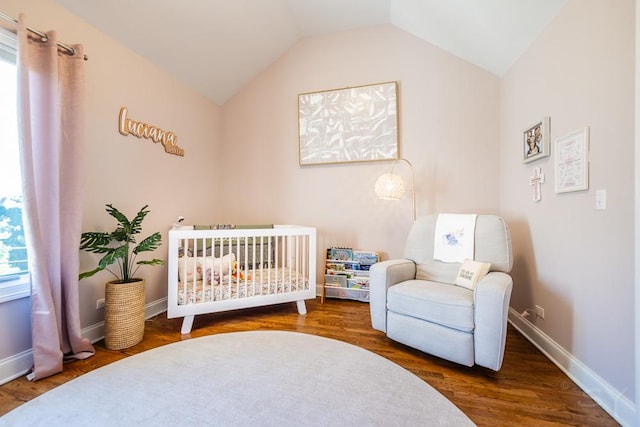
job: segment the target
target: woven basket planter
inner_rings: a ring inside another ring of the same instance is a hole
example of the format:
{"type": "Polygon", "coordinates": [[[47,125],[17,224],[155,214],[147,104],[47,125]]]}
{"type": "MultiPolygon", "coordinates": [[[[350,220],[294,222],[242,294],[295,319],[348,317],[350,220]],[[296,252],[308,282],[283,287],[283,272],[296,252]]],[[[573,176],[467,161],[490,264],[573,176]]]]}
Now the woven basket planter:
{"type": "Polygon", "coordinates": [[[114,350],[119,350],[127,348],[137,344],[143,339],[145,323],[145,281],[142,279],[135,279],[136,281],[125,283],[108,282],[105,286],[105,345],[107,349],[114,350]]]}

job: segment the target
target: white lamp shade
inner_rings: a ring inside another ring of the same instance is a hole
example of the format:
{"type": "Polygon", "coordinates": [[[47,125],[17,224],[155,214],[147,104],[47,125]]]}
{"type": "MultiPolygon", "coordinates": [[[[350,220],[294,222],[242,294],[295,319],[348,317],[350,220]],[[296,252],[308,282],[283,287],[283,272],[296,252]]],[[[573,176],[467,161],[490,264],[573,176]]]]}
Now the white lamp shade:
{"type": "Polygon", "coordinates": [[[388,200],[397,200],[401,199],[405,192],[405,187],[402,178],[398,175],[390,173],[387,173],[380,176],[377,180],[375,186],[375,193],[379,199],[388,200]]]}

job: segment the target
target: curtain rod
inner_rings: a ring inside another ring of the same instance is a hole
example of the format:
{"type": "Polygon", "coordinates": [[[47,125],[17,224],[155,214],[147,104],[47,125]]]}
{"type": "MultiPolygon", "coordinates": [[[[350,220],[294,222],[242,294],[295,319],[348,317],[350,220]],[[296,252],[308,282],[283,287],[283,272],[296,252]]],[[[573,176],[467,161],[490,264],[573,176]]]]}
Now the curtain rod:
{"type": "MultiPolygon", "coordinates": [[[[49,38],[48,38],[47,34],[27,26],[26,29],[39,37],[43,43],[47,42],[49,38]]],[[[77,51],[72,47],[60,42],[57,42],[58,47],[64,50],[68,54],[73,56],[77,51]]],[[[1,12],[0,13],[0,18],[17,24],[19,21],[1,12]]],[[[84,54],[84,60],[88,60],[88,56],[84,54]]]]}

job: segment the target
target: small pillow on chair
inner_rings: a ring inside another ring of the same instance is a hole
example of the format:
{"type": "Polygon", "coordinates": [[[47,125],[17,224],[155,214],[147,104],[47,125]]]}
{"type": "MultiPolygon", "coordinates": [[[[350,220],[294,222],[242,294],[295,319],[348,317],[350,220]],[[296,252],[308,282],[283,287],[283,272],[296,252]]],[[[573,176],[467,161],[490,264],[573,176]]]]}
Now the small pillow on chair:
{"type": "Polygon", "coordinates": [[[476,261],[468,259],[466,259],[461,266],[454,282],[457,285],[473,290],[475,287],[478,281],[488,273],[491,265],[490,263],[476,261]]]}

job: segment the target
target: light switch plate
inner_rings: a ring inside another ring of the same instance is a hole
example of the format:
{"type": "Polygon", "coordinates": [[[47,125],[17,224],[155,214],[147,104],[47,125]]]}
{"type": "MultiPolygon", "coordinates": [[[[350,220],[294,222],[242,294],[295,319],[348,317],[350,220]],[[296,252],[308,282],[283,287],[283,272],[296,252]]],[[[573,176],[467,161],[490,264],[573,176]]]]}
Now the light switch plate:
{"type": "Polygon", "coordinates": [[[597,190],[596,193],[596,210],[605,210],[606,208],[606,190],[597,190]]]}

